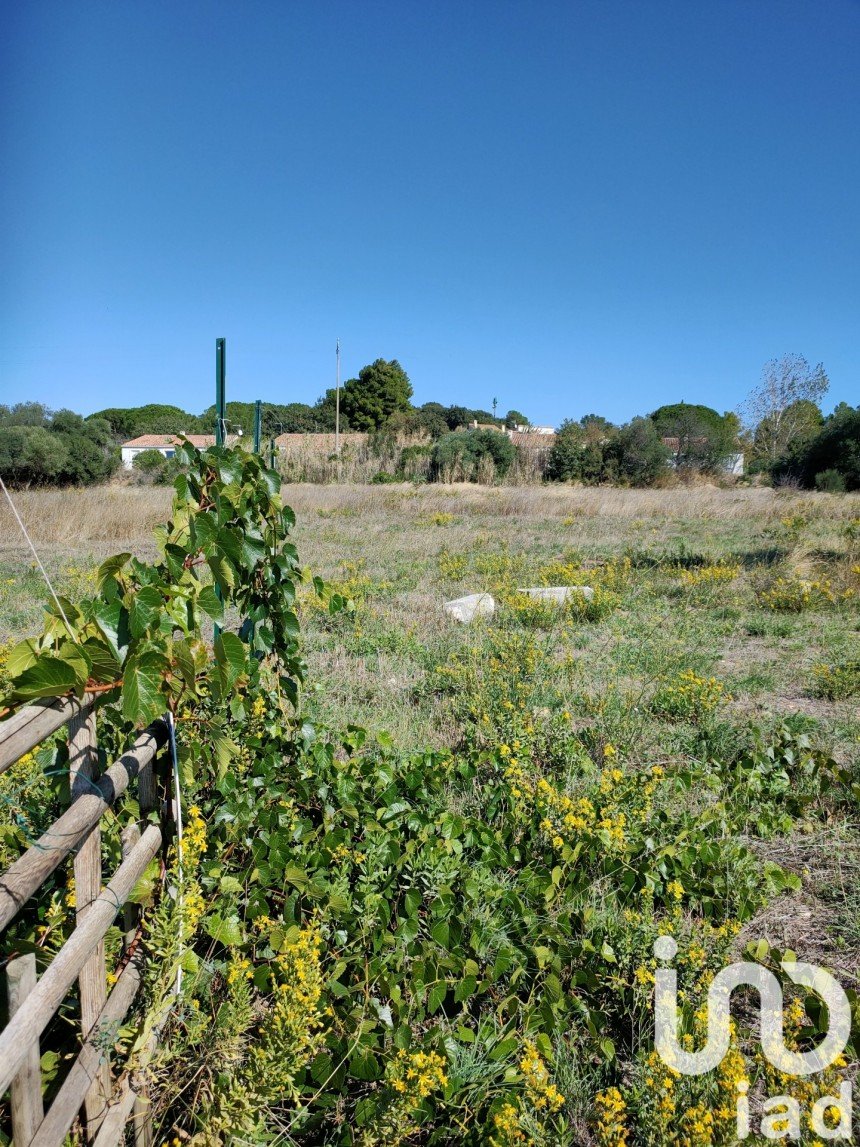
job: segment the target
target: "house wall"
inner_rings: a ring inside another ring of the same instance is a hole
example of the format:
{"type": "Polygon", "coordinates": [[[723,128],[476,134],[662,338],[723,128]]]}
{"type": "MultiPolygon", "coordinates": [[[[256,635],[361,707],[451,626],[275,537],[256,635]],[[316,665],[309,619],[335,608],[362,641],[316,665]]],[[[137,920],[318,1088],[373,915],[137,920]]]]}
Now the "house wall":
{"type": "Polygon", "coordinates": [[[121,450],[122,464],[123,468],[130,471],[133,467],[133,459],[139,454],[147,450],[156,450],[166,458],[172,457],[176,450],[173,446],[155,447],[127,447],[123,446],[121,450]]]}

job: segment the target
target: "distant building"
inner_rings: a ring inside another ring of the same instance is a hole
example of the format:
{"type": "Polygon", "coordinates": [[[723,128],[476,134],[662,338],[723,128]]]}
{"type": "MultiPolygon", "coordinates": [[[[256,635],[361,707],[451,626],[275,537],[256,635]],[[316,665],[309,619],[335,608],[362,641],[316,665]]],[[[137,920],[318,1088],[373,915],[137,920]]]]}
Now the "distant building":
{"type": "MultiPolygon", "coordinates": [[[[721,468],[726,474],[738,477],[744,475],[745,453],[738,452],[727,455],[724,459],[721,468]]],[[[682,444],[681,439],[676,436],[665,436],[661,438],[661,443],[671,451],[672,457],[669,461],[672,467],[677,466],[682,444]]],[[[684,443],[685,450],[691,447],[702,447],[706,445],[708,440],[706,437],[685,438],[684,443]]]]}
{"type": "Polygon", "coordinates": [[[509,436],[515,433],[532,435],[555,436],[556,432],[554,428],[550,426],[520,425],[516,425],[512,431],[508,431],[509,436]]]}
{"type": "Polygon", "coordinates": [[[148,450],[156,450],[166,458],[172,458],[182,439],[186,439],[194,446],[199,449],[205,449],[215,445],[215,435],[153,434],[139,436],[121,445],[122,467],[131,471],[134,458],[139,454],[148,450]]]}

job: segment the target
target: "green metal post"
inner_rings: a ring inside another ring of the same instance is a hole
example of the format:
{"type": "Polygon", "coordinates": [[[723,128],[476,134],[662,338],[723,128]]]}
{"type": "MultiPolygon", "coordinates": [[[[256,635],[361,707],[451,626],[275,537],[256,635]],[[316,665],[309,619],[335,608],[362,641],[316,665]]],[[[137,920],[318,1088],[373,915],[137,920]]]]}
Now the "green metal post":
{"type": "MultiPolygon", "coordinates": [[[[223,446],[225,439],[226,417],[226,338],[216,338],[216,399],[215,403],[216,411],[215,442],[217,446],[223,446]]],[[[214,636],[216,640],[221,634],[221,626],[216,623],[214,627],[214,636]]],[[[218,599],[222,599],[220,588],[217,584],[215,588],[218,599]]]]}
{"type": "Polygon", "coordinates": [[[254,453],[260,455],[261,451],[262,412],[262,405],[261,400],[255,400],[254,427],[254,453]]]}
{"type": "Polygon", "coordinates": [[[216,422],[215,433],[216,445],[223,446],[225,441],[226,415],[226,338],[216,338],[216,422]]]}

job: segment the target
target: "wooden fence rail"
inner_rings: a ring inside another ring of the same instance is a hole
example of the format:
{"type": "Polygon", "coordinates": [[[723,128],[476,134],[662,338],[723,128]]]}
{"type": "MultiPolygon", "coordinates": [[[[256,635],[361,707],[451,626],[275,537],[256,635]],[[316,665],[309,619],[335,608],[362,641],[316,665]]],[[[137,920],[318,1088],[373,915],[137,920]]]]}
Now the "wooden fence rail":
{"type": "Polygon", "coordinates": [[[10,1019],[0,1035],[0,1096],[9,1089],[14,1147],[61,1147],[80,1112],[85,1141],[95,1147],[115,1147],[124,1141],[129,1114],[135,1111],[134,1138],[138,1147],[153,1143],[148,1104],[136,1093],[127,1074],[113,1079],[108,1052],[117,1028],[128,1012],[141,982],[141,953],[128,948],[134,935],[134,915],[126,904],[137,882],[163,845],[163,833],[159,825],[143,823],[157,802],[154,760],[169,738],[166,720],[156,721],[99,777],[94,695],[41,702],[24,708],[0,724],[0,774],[65,724],[69,732],[70,807],[0,877],[0,932],[5,929],[58,866],[71,856],[74,864],[76,926],[39,979],[34,954],[28,953],[9,960],[6,969],[10,1019]],[[81,1049],[46,1113],[43,1106],[39,1040],[77,981],[79,990],[81,1049]],[[131,824],[122,834],[122,862],[103,887],[100,820],[136,779],[141,825],[131,824]],[[121,911],[128,960],[108,996],[104,938],[121,911]]]}

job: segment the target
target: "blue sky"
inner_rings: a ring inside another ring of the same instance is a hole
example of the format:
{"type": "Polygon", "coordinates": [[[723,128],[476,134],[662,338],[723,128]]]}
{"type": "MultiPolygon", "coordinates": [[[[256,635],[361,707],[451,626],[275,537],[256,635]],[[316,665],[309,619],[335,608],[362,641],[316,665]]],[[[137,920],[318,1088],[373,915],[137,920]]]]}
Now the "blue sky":
{"type": "Polygon", "coordinates": [[[417,403],[429,400],[524,410],[535,421],[553,423],[594,410],[618,421],[680,399],[734,409],[758,380],[764,361],[790,351],[824,363],[832,382],[828,404],[859,399],[860,4],[846,0],[583,0],[579,2],[196,2],[192,0],[34,0],[5,6],[0,61],[0,402],[34,399],[87,412],[109,405],[173,402],[195,412],[212,403],[215,337],[228,337],[228,398],[311,402],[334,381],[334,338],[342,339],[344,378],[378,356],[399,359],[412,379],[417,403]]]}

